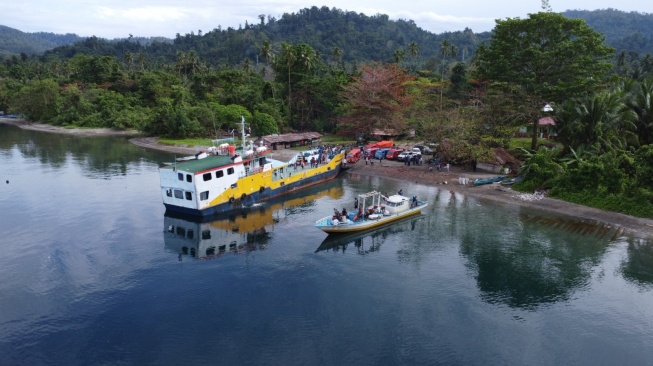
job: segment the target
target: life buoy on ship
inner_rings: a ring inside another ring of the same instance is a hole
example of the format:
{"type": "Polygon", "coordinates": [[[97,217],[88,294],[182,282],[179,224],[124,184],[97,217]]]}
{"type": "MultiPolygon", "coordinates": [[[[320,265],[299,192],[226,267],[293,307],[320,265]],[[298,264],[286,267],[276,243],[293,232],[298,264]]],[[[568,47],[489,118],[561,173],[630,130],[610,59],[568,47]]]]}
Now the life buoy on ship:
{"type": "Polygon", "coordinates": [[[233,204],[233,203],[235,200],[235,198],[234,197],[230,197],[229,200],[229,202],[233,204]]]}

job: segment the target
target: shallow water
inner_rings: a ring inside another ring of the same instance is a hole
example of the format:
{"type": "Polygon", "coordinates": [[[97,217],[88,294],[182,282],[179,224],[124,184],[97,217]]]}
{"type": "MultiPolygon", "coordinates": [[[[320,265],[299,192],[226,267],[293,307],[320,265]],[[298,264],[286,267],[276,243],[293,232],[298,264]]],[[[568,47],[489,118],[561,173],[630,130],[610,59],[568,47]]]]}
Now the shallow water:
{"type": "Polygon", "coordinates": [[[652,364],[653,345],[653,243],[624,235],[609,227],[562,216],[544,215],[518,207],[493,205],[431,187],[351,174],[292,196],[218,220],[199,222],[165,215],[158,187],[158,164],[172,155],[137,148],[122,138],[85,138],[39,133],[0,124],[0,365],[68,364],[73,365],[104,364],[504,364],[652,364]],[[431,203],[422,215],[366,234],[333,239],[312,227],[313,222],[337,208],[351,208],[356,194],[367,190],[395,192],[400,188],[431,203]]]}

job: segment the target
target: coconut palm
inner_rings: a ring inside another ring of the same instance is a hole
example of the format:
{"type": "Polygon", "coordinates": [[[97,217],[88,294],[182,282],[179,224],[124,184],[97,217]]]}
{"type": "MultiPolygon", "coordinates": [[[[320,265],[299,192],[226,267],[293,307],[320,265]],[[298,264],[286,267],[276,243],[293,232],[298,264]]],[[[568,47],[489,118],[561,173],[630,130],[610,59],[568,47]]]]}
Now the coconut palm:
{"type": "Polygon", "coordinates": [[[630,97],[627,102],[628,107],[632,109],[637,116],[636,126],[640,144],[644,145],[653,144],[653,80],[647,80],[640,83],[636,83],[631,89],[630,97]]]}
{"type": "Polygon", "coordinates": [[[401,48],[396,49],[394,53],[394,57],[395,63],[399,64],[404,58],[405,57],[405,53],[404,49],[400,47],[401,48]]]}

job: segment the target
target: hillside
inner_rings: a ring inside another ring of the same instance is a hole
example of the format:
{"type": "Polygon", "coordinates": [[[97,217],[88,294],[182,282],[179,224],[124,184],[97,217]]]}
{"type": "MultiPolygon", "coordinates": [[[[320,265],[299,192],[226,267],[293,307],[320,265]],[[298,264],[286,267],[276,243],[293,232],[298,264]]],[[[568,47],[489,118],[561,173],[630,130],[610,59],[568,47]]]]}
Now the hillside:
{"type": "Polygon", "coordinates": [[[58,34],[42,32],[32,33],[26,33],[15,29],[0,25],[0,57],[5,57],[13,55],[18,55],[22,53],[29,55],[35,55],[42,54],[46,51],[61,46],[75,43],[83,39],[83,38],[73,34],[58,35],[58,34]]]}
{"type": "Polygon", "coordinates": [[[566,17],[584,19],[590,26],[599,32],[603,33],[606,37],[606,43],[614,47],[619,54],[623,51],[631,51],[641,55],[649,54],[653,54],[653,14],[634,12],[624,12],[617,9],[608,9],[591,11],[579,10],[568,10],[563,13],[566,17]]]}
{"type": "Polygon", "coordinates": [[[446,39],[458,48],[457,60],[468,60],[480,43],[489,38],[490,32],[476,34],[468,28],[462,31],[434,34],[418,27],[413,21],[391,20],[385,15],[367,16],[363,14],[334,9],[312,7],[290,14],[285,14],[279,19],[270,19],[265,23],[252,25],[248,24],[239,29],[218,27],[204,34],[191,32],[185,35],[178,35],[172,43],[154,42],[148,45],[141,45],[129,40],[114,42],[92,37],[82,42],[57,48],[47,52],[48,57],[68,58],[77,53],[93,55],[111,55],[121,60],[126,53],[143,54],[149,63],[174,63],[180,53],[191,53],[207,65],[240,65],[247,59],[251,65],[267,61],[259,55],[264,42],[270,42],[275,53],[280,53],[282,42],[293,44],[304,43],[310,45],[325,62],[342,62],[349,65],[370,61],[393,62],[398,55],[413,65],[433,69],[441,60],[439,43],[446,39]]]}
{"type": "MultiPolygon", "coordinates": [[[[253,63],[259,62],[260,49],[263,43],[269,41],[277,53],[282,42],[308,44],[326,61],[333,61],[337,58],[343,62],[353,64],[368,61],[393,61],[398,55],[422,67],[431,68],[441,57],[439,44],[446,39],[457,47],[459,61],[468,61],[480,43],[490,38],[490,32],[476,33],[467,28],[461,31],[436,34],[421,29],[411,20],[390,20],[387,15],[379,14],[371,16],[324,6],[320,8],[314,7],[302,9],[295,13],[285,14],[279,19],[273,18],[259,24],[248,24],[239,29],[217,27],[207,33],[179,35],[173,40],[162,38],[136,38],[107,40],[95,37],[83,38],[74,34],[58,35],[50,33],[26,33],[0,25],[0,57],[20,54],[37,55],[47,53],[52,57],[68,58],[77,53],[111,55],[122,59],[126,52],[141,53],[154,62],[174,62],[178,52],[194,52],[202,61],[215,65],[237,65],[248,59],[253,63]],[[411,47],[411,42],[418,47],[416,55],[411,47]]],[[[653,51],[653,14],[620,11],[613,9],[591,11],[579,10],[567,10],[563,14],[571,18],[581,18],[597,31],[605,34],[607,43],[617,49],[617,53],[625,50],[644,55],[653,51]]]]}

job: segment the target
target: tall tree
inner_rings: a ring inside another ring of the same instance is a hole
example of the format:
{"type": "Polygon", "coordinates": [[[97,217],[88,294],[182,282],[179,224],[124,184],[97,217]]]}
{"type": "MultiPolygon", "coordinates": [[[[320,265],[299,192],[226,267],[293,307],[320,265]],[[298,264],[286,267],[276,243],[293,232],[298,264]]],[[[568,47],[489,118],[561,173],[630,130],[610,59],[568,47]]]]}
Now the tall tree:
{"type": "Polygon", "coordinates": [[[442,61],[441,77],[442,85],[440,89],[440,107],[442,110],[443,90],[444,89],[445,71],[448,69],[447,58],[451,56],[455,56],[457,53],[457,47],[448,40],[444,39],[440,44],[440,52],[443,58],[442,61]]]}
{"type": "Polygon", "coordinates": [[[360,70],[360,76],[355,77],[352,83],[344,87],[343,97],[344,101],[344,108],[348,111],[347,115],[339,119],[338,132],[343,135],[353,136],[360,132],[370,135],[376,129],[393,129],[400,132],[407,127],[403,113],[410,105],[412,101],[406,90],[406,83],[413,79],[401,70],[396,64],[383,65],[375,64],[362,66],[360,70]]]}
{"type": "Polygon", "coordinates": [[[592,29],[581,19],[570,19],[560,14],[549,12],[541,12],[530,15],[527,19],[511,18],[504,20],[498,20],[489,44],[481,45],[477,51],[476,63],[477,79],[516,84],[532,97],[541,100],[540,108],[533,110],[530,118],[534,130],[531,149],[535,149],[537,145],[537,128],[542,106],[546,103],[559,103],[572,97],[588,93],[603,83],[607,74],[613,67],[608,61],[614,54],[614,49],[604,45],[604,37],[592,29]]]}
{"type": "Polygon", "coordinates": [[[405,51],[402,47],[396,49],[393,56],[394,56],[395,63],[398,64],[404,59],[405,55],[405,51]]]}

